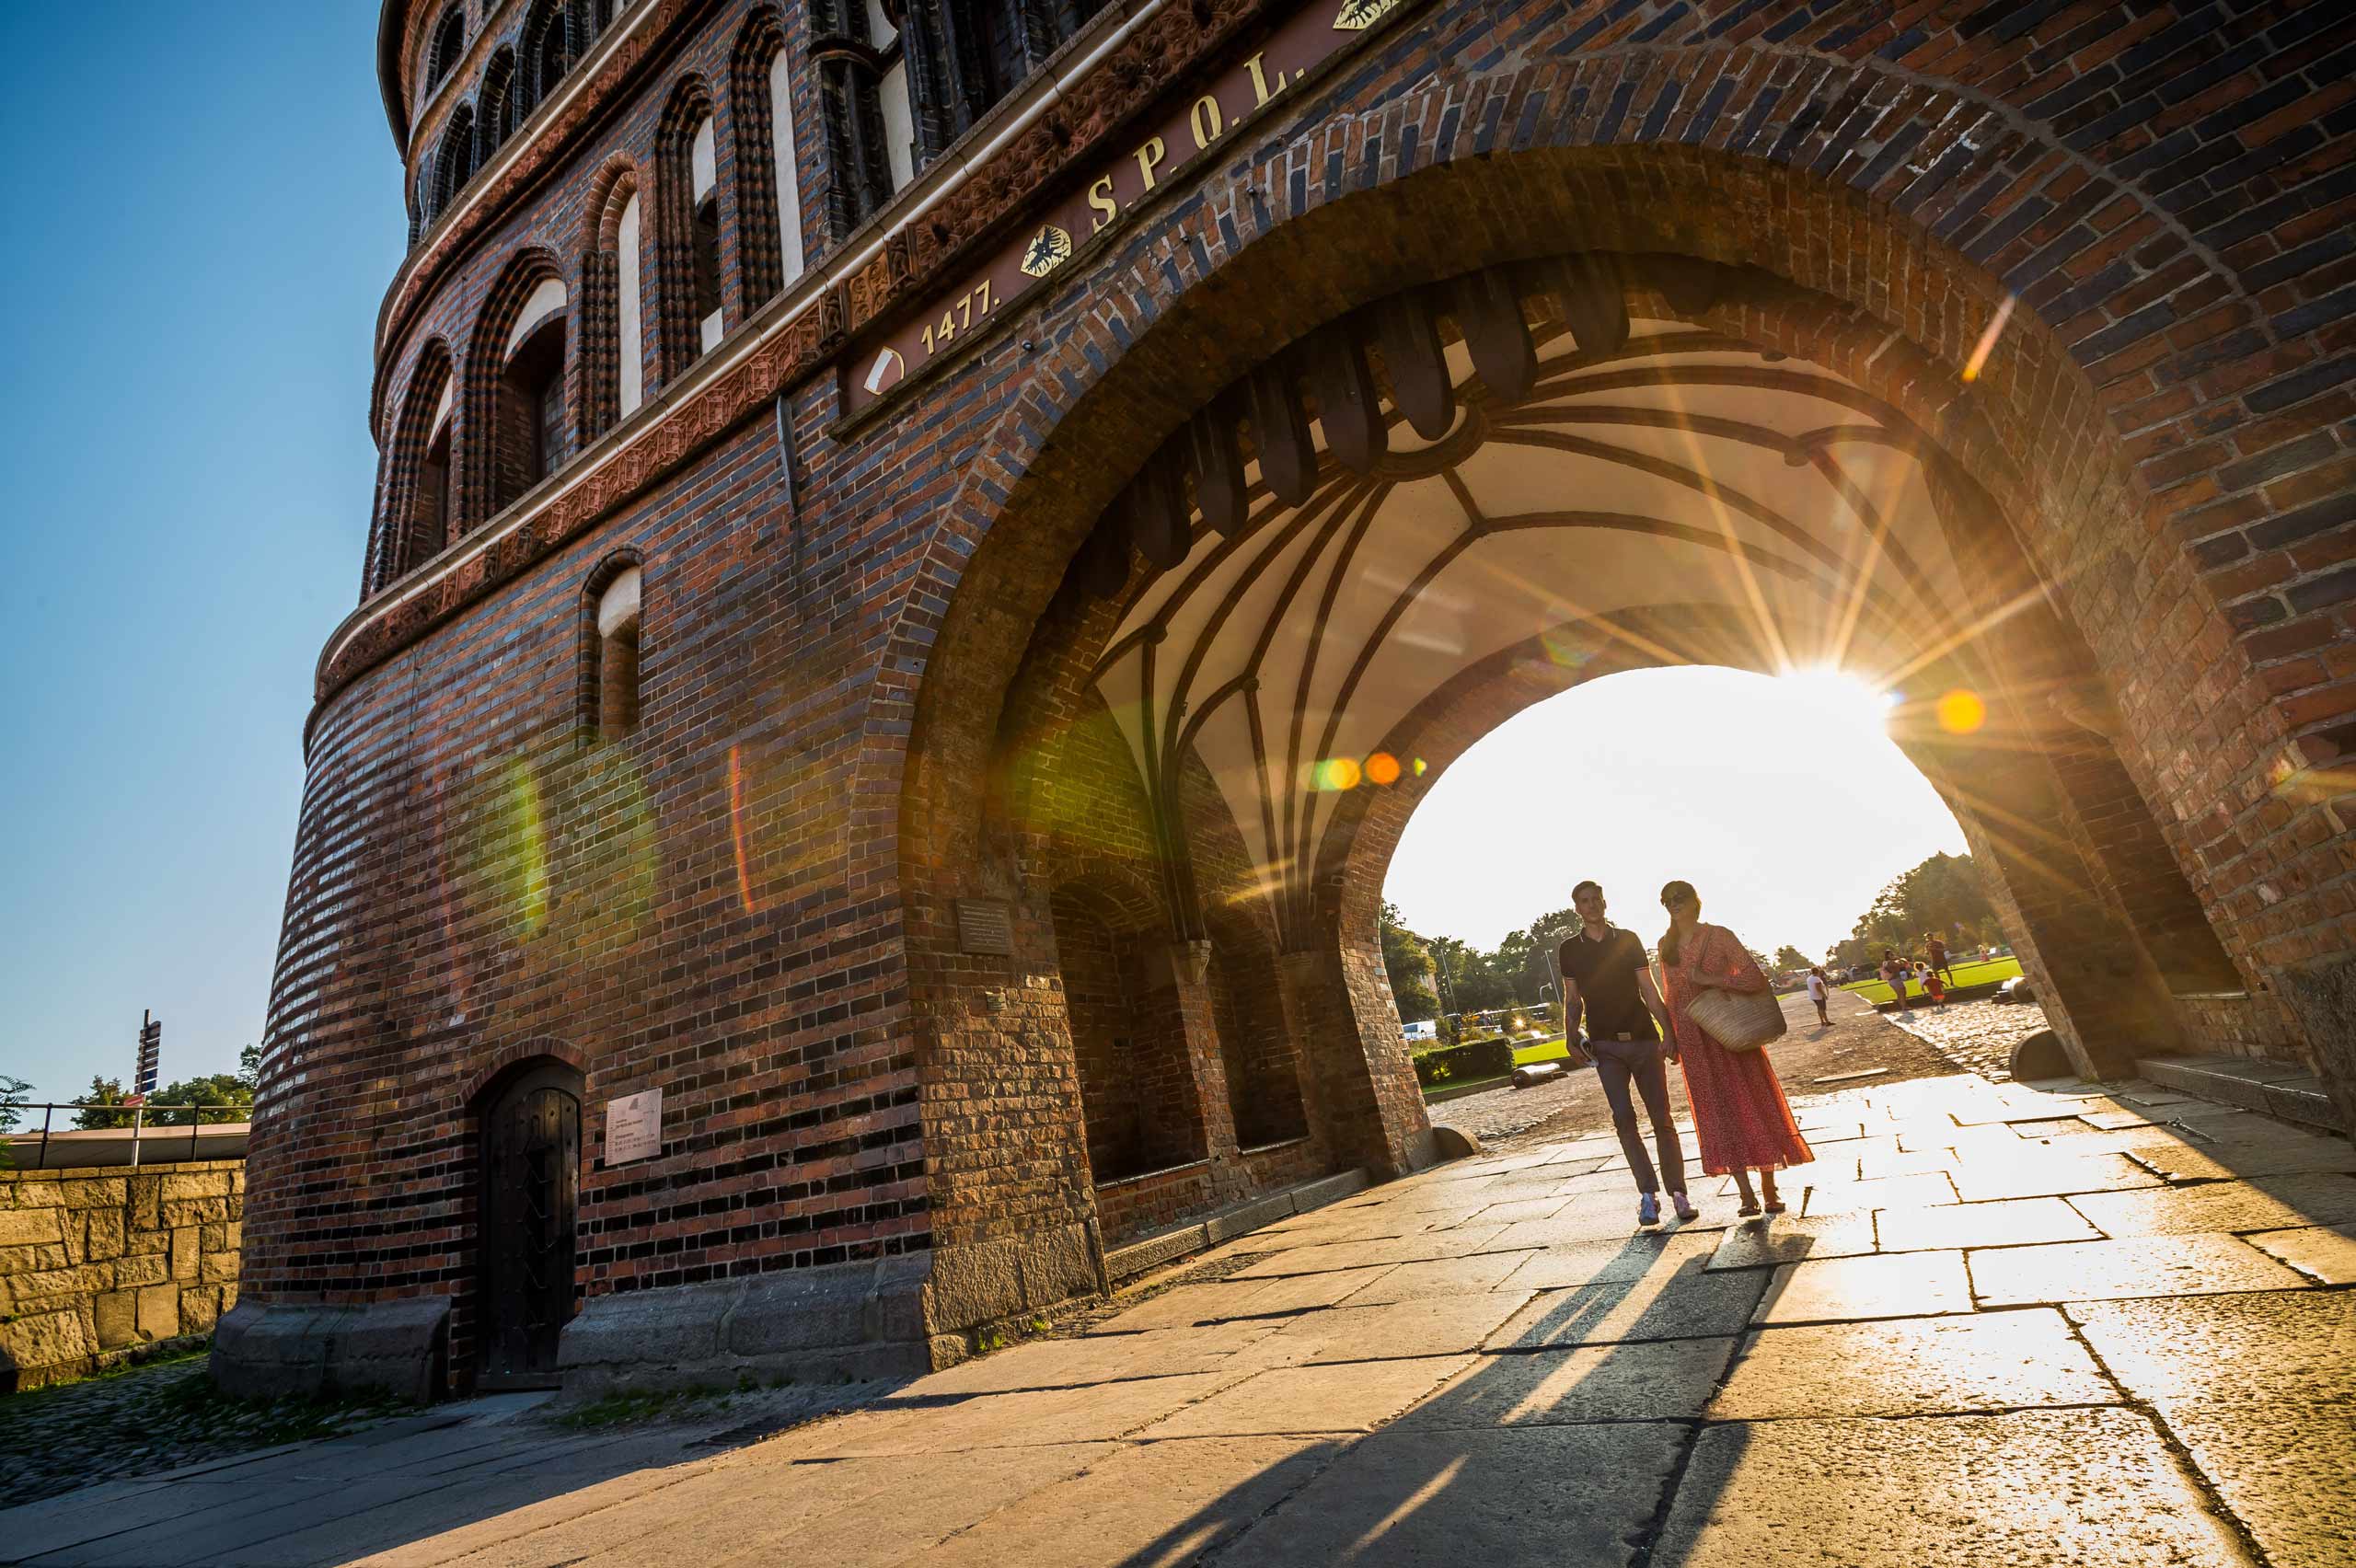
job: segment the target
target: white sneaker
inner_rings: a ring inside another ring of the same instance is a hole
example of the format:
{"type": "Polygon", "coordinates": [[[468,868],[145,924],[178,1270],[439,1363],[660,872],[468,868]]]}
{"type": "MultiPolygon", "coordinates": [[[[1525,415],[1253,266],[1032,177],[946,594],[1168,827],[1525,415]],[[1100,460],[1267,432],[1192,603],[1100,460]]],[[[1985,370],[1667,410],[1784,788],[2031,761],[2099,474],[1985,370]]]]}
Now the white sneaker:
{"type": "Polygon", "coordinates": [[[1640,1195],[1638,1216],[1640,1225],[1650,1226],[1657,1224],[1660,1218],[1659,1205],[1657,1195],[1647,1193],[1640,1195]]]}

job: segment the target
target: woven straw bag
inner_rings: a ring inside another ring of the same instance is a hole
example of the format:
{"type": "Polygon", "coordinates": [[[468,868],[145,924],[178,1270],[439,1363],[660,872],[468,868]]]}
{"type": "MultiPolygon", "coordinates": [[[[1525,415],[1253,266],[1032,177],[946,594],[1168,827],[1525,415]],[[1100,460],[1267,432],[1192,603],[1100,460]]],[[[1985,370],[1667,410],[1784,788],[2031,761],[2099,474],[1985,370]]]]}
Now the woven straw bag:
{"type": "Polygon", "coordinates": [[[1688,1015],[1710,1037],[1729,1052],[1752,1052],[1786,1033],[1787,1025],[1780,1003],[1771,991],[1750,993],[1698,986],[1688,1003],[1688,1015]]]}

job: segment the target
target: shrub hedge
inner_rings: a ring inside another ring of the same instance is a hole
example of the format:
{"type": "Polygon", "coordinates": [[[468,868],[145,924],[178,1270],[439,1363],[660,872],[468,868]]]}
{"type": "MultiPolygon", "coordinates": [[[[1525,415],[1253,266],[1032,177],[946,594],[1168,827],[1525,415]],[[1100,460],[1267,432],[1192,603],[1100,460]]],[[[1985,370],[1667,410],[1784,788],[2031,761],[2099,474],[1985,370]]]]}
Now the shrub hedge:
{"type": "Polygon", "coordinates": [[[1514,1069],[1514,1054],[1511,1043],[1502,1038],[1495,1038],[1421,1053],[1413,1059],[1419,1083],[1427,1088],[1456,1080],[1507,1076],[1514,1069]]]}

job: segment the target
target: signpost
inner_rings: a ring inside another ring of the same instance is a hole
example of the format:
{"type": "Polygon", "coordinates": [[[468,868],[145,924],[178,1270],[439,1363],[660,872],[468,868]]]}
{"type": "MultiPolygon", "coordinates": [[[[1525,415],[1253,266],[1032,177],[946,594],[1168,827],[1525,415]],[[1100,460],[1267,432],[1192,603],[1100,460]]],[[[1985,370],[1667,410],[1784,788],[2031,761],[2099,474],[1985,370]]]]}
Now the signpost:
{"type": "Polygon", "coordinates": [[[159,1070],[161,1023],[143,1009],[143,1023],[139,1032],[137,1062],[133,1087],[133,1102],[144,1103],[144,1098],[155,1092],[159,1070]]]}

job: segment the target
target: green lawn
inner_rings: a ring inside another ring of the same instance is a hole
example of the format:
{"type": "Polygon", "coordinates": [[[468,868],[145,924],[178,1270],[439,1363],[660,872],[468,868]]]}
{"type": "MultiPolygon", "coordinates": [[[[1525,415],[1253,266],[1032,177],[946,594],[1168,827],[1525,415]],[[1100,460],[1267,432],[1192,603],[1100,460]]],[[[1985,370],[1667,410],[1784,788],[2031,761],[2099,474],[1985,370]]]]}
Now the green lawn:
{"type": "MultiPolygon", "coordinates": [[[[2017,957],[2006,956],[1984,962],[1957,963],[1952,966],[1952,986],[1956,988],[1998,982],[2022,974],[2017,957]]],[[[1874,1005],[1894,1000],[1894,993],[1888,985],[1876,979],[1853,984],[1841,987],[1874,1005]]],[[[1919,985],[1910,983],[1909,996],[1919,1002],[1924,995],[1919,985]]]]}
{"type": "Polygon", "coordinates": [[[1538,1043],[1516,1048],[1514,1054],[1516,1066],[1535,1063],[1566,1059],[1569,1054],[1565,1036],[1557,1035],[1538,1043]]]}

